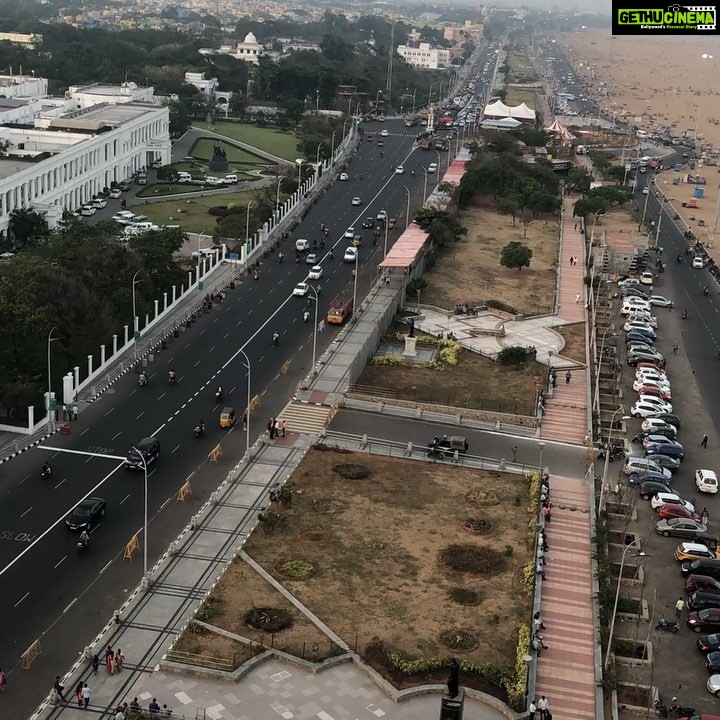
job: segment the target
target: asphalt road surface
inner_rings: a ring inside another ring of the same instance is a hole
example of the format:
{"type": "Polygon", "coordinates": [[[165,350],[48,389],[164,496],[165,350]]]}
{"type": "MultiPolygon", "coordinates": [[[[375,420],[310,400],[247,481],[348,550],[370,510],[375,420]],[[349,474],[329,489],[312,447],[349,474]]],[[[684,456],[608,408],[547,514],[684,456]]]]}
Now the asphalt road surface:
{"type": "MultiPolygon", "coordinates": [[[[245,451],[245,434],[238,425],[230,432],[219,429],[218,418],[223,405],[231,405],[241,415],[247,400],[247,372],[243,350],[251,366],[251,395],[262,395],[262,411],[251,419],[252,441],[262,431],[267,417],[280,410],[311,363],[312,324],[302,322],[305,299],[291,296],[292,288],[306,277],[308,266],[294,263],[296,238],[319,239],[321,221],[332,229],[325,253],[334,245],[335,259],[324,256],[319,307],[322,318],[333,295],[351,286],[353,265],[341,262],[347,242],[341,236],[349,225],[359,231],[362,219],[383,209],[398,219],[398,228],[388,234],[391,245],[403,230],[408,188],[414,209],[420,206],[424,176],[422,168],[441,159],[436,152],[412,151],[413,134],[397,123],[366,125],[366,133],[388,130],[381,159],[375,142],[361,141],[356,157],[349,163],[350,180],[335,183],[312,209],[296,233],[282,246],[286,259],[281,265],[274,254],[261,267],[261,281],[246,280],[228,293],[225,301],[203,316],[149,366],[149,386],[140,389],[132,372],[123,377],[95,403],[82,410],[70,436],[56,435],[43,444],[3,465],[0,510],[0,615],[4,620],[0,643],[0,666],[7,672],[14,691],[4,695],[3,704],[16,717],[27,716],[50,689],[54,676],[69,666],[142,577],[142,549],[131,562],[122,558],[125,545],[143,525],[144,473],[126,470],[122,464],[129,446],[152,434],[161,440],[161,458],[148,469],[149,566],[151,566],[245,451]],[[75,546],[76,537],[64,528],[64,517],[81,499],[96,495],[107,501],[107,515],[93,533],[89,550],[79,556],[75,546]],[[43,652],[28,671],[19,669],[20,655],[38,638],[43,652]],[[189,478],[194,494],[184,503],[175,502],[177,490],[189,478]],[[207,461],[208,452],[222,440],[223,458],[217,466],[207,461]],[[53,476],[48,481],[40,479],[40,469],[46,458],[52,462],[53,476]],[[208,428],[204,437],[195,440],[191,431],[201,417],[208,428]],[[178,384],[171,387],[165,378],[171,368],[177,372],[178,384]],[[223,402],[216,404],[213,391],[220,384],[224,390],[223,402]],[[272,332],[280,332],[279,347],[271,346],[272,332]],[[350,205],[354,196],[362,197],[361,208],[350,205]],[[284,375],[278,371],[289,359],[290,371],[284,375]],[[393,172],[398,165],[406,167],[403,176],[393,172]]],[[[364,231],[359,263],[358,298],[365,296],[383,254],[383,240],[374,249],[369,229],[364,231]]],[[[318,353],[322,352],[338,331],[330,329],[318,335],[318,353]]],[[[429,175],[430,189],[443,174],[429,175]]]]}

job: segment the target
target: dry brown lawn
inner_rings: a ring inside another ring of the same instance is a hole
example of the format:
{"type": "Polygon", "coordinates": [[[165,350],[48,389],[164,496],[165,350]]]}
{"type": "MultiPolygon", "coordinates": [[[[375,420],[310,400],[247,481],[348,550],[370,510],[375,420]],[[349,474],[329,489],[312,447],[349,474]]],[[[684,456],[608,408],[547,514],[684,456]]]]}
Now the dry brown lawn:
{"type": "MultiPolygon", "coordinates": [[[[596,241],[601,233],[633,232],[637,232],[637,222],[636,215],[632,207],[631,203],[627,203],[623,208],[615,207],[609,208],[603,217],[598,218],[595,224],[596,241]]],[[[593,221],[592,216],[588,219],[587,230],[589,234],[592,230],[592,225],[593,221]]],[[[644,199],[644,195],[641,201],[639,199],[641,212],[644,199]]]]}
{"type": "Polygon", "coordinates": [[[564,357],[572,359],[583,364],[586,362],[585,340],[585,323],[581,322],[566,325],[558,326],[554,328],[565,340],[565,348],[559,353],[564,357]]]}
{"type": "MultiPolygon", "coordinates": [[[[464,630],[477,646],[461,654],[462,658],[511,670],[514,664],[518,627],[529,620],[530,598],[522,582],[522,568],[531,561],[528,539],[528,485],[523,476],[481,471],[325,449],[313,449],[293,473],[294,495],[291,506],[270,506],[283,519],[272,531],[259,527],[249,538],[245,551],[269,572],[275,574],[291,592],[352,647],[363,653],[374,637],[412,657],[457,655],[443,644],[440,636],[449,631],[464,630]],[[489,548],[500,569],[482,574],[452,571],[438,559],[443,548],[458,543],[489,548]],[[285,561],[305,561],[315,569],[309,580],[291,580],[275,572],[285,561]],[[457,604],[448,595],[455,587],[477,592],[479,603],[473,606],[457,604]],[[468,518],[481,518],[493,524],[489,531],[478,536],[463,527],[468,518]],[[365,479],[344,479],[336,468],[353,464],[370,472],[365,479]]],[[[239,616],[252,600],[242,581],[235,584],[235,593],[225,602],[231,617],[239,616]]]]}
{"type": "Polygon", "coordinates": [[[460,354],[457,365],[440,371],[417,365],[388,366],[368,365],[358,380],[356,386],[361,392],[371,392],[371,388],[382,390],[384,396],[413,401],[519,414],[530,414],[534,411],[537,386],[544,386],[549,372],[545,366],[531,359],[520,365],[504,366],[475,353],[465,351],[460,354]]]}
{"type": "Polygon", "coordinates": [[[523,238],[524,227],[518,218],[514,227],[511,215],[497,214],[492,198],[476,200],[474,205],[460,214],[460,221],[468,230],[467,236],[447,247],[430,270],[423,275],[428,285],[422,296],[422,302],[451,310],[455,303],[481,304],[491,299],[503,302],[521,313],[535,313],[552,310],[556,285],[559,221],[557,217],[535,218],[527,228],[527,238],[523,238]],[[509,241],[521,241],[533,250],[533,257],[529,268],[509,269],[500,265],[501,250],[509,241]]]}
{"type": "Polygon", "coordinates": [[[506,89],[506,98],[504,103],[512,107],[524,103],[532,109],[538,109],[537,92],[533,90],[508,86],[506,89]]]}

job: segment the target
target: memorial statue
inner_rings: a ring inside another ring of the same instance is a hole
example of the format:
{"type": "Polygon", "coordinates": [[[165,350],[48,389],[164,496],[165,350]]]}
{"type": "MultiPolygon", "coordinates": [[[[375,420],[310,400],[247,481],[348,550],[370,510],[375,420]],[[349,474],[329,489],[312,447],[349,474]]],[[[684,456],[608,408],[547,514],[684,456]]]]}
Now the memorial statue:
{"type": "Polygon", "coordinates": [[[214,172],[227,172],[229,166],[225,150],[219,145],[215,145],[213,148],[213,155],[209,162],[209,169],[214,172]]]}
{"type": "Polygon", "coordinates": [[[414,319],[411,319],[409,325],[409,337],[415,337],[415,332],[414,319]]]}
{"type": "Polygon", "coordinates": [[[450,665],[450,674],[447,681],[447,693],[450,698],[456,698],[459,693],[459,664],[456,658],[452,658],[450,665]]]}

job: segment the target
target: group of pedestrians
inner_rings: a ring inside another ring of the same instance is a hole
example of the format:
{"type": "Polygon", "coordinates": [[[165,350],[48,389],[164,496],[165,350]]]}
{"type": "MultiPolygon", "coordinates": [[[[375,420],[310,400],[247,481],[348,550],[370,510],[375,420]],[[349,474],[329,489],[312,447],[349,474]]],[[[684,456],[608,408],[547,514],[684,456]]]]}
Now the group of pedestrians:
{"type": "Polygon", "coordinates": [[[531,699],[528,709],[528,720],[536,720],[536,716],[539,712],[539,720],[552,720],[552,715],[549,709],[549,704],[547,699],[543,694],[540,699],[536,701],[531,699]]]}
{"type": "Polygon", "coordinates": [[[286,428],[285,421],[280,418],[275,418],[271,417],[268,422],[267,429],[270,440],[280,437],[286,437],[286,428]]]}
{"type": "Polygon", "coordinates": [[[78,420],[79,412],[79,407],[75,404],[69,406],[66,404],[62,404],[62,418],[63,422],[74,421],[78,420]]]}

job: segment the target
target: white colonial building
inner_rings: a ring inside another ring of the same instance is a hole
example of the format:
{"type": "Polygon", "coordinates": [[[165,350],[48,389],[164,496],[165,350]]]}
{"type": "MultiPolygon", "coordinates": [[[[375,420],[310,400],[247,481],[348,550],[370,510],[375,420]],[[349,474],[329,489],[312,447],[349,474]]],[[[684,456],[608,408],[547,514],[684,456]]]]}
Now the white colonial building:
{"type": "Polygon", "coordinates": [[[451,55],[449,50],[444,48],[431,48],[429,43],[421,43],[416,47],[401,45],[397,46],[397,53],[410,64],[416,67],[427,69],[437,69],[449,66],[451,62],[451,55]]]}
{"type": "Polygon", "coordinates": [[[6,233],[10,214],[15,208],[32,208],[45,214],[51,227],[61,218],[63,210],[74,211],[115,182],[130,178],[135,172],[157,160],[164,164],[170,163],[169,110],[164,106],[117,101],[71,112],[58,107],[38,116],[34,129],[9,125],[0,125],[0,142],[4,148],[0,161],[0,232],[6,233]]]}
{"type": "Polygon", "coordinates": [[[152,103],[157,101],[154,95],[154,88],[150,86],[140,86],[133,82],[125,82],[120,85],[112,85],[96,83],[80,86],[71,86],[65,94],[66,99],[72,101],[76,109],[82,109],[95,106],[101,103],[152,103]]]}
{"type": "Polygon", "coordinates": [[[204,72],[186,72],[184,76],[184,82],[197,88],[200,92],[209,97],[212,97],[216,91],[219,85],[218,78],[206,78],[204,72]]]}

